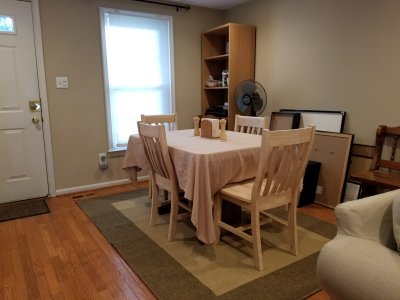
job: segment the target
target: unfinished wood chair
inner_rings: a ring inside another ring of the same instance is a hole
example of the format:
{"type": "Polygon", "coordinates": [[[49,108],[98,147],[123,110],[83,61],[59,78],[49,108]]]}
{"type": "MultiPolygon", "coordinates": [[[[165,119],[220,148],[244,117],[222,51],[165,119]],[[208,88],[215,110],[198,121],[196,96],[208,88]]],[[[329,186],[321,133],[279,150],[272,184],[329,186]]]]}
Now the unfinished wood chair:
{"type": "MultiPolygon", "coordinates": [[[[175,113],[171,114],[153,115],[149,115],[141,114],[141,122],[148,124],[156,124],[160,125],[161,124],[165,124],[167,127],[169,131],[178,130],[178,122],[177,115],[178,114],[175,113]]],[[[149,196],[151,199],[152,183],[151,179],[149,179],[149,180],[149,196]]],[[[164,197],[167,197],[167,193],[166,196],[164,197]]]]}
{"type": "Polygon", "coordinates": [[[263,130],[260,154],[260,159],[255,179],[237,183],[229,184],[217,193],[214,211],[214,223],[217,243],[220,238],[220,227],[252,243],[256,269],[262,271],[263,267],[260,226],[273,220],[289,229],[292,255],[298,255],[297,221],[296,214],[297,203],[302,186],[302,180],[314,140],[315,126],[299,129],[275,131],[263,130]],[[224,200],[235,204],[250,212],[251,224],[236,226],[229,225],[221,220],[221,208],[224,200]],[[288,222],[269,214],[266,210],[287,205],[288,222]],[[252,233],[246,233],[249,229],[252,233]]]}
{"type": "Polygon", "coordinates": [[[163,189],[171,193],[171,201],[170,199],[171,209],[168,236],[168,241],[174,240],[176,231],[176,225],[178,218],[178,210],[180,206],[190,212],[190,207],[179,201],[179,189],[175,171],[168,149],[165,132],[165,126],[163,125],[146,124],[139,121],[138,124],[138,129],[141,140],[143,144],[144,150],[150,166],[150,171],[152,182],[151,212],[150,215],[150,225],[153,226],[156,224],[158,208],[161,204],[165,204],[169,201],[165,201],[160,202],[158,190],[158,187],[163,189]]]}
{"type": "Polygon", "coordinates": [[[164,124],[166,125],[168,130],[170,131],[174,130],[178,130],[178,122],[177,115],[178,114],[174,113],[172,114],[152,115],[146,115],[142,114],[141,116],[141,120],[143,123],[150,124],[164,124]]]}
{"type": "Polygon", "coordinates": [[[245,133],[261,135],[262,134],[262,130],[268,128],[269,118],[268,116],[262,117],[242,116],[236,113],[235,118],[234,131],[245,133]]]}
{"type": "Polygon", "coordinates": [[[377,127],[376,135],[375,150],[369,170],[363,171],[358,171],[350,175],[350,179],[361,183],[361,191],[360,196],[365,197],[378,193],[378,188],[391,190],[400,188],[400,154],[395,152],[400,146],[398,142],[400,134],[400,126],[396,127],[388,127],[385,125],[381,125],[377,127]]]}

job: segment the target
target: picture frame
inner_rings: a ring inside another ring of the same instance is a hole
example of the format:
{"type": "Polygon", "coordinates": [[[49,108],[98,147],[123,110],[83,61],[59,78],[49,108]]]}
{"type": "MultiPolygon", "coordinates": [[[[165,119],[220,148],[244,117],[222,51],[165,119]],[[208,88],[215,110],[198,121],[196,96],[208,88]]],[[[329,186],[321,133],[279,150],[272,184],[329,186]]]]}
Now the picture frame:
{"type": "Polygon", "coordinates": [[[352,201],[352,200],[356,200],[359,198],[361,191],[361,186],[360,184],[353,181],[347,181],[346,184],[345,188],[345,192],[343,202],[352,201]]]}
{"type": "Polygon", "coordinates": [[[343,202],[345,193],[345,185],[350,163],[350,154],[354,136],[353,134],[349,134],[329,132],[318,132],[315,133],[314,145],[310,156],[310,160],[322,162],[319,176],[315,201],[317,203],[332,208],[336,207],[341,202],[343,202]]]}
{"type": "Polygon", "coordinates": [[[304,127],[311,124],[316,126],[316,130],[330,132],[343,133],[346,112],[342,111],[335,111],[313,110],[286,109],[280,109],[280,112],[297,112],[301,114],[299,128],[304,127]]]}
{"type": "Polygon", "coordinates": [[[271,115],[270,126],[270,130],[279,130],[294,129],[299,128],[300,122],[300,115],[302,115],[298,112],[272,112],[271,115]]]}

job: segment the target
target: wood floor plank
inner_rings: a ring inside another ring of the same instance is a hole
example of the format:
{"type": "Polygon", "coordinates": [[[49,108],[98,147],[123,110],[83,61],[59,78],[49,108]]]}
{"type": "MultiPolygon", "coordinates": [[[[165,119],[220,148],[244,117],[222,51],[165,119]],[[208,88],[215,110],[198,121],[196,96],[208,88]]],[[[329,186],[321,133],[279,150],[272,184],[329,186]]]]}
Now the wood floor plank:
{"type": "Polygon", "coordinates": [[[71,263],[72,268],[70,270],[72,275],[71,279],[74,283],[79,289],[84,298],[89,299],[96,299],[97,293],[96,289],[94,285],[84,267],[87,262],[86,258],[84,257],[82,252],[77,253],[74,248],[73,244],[67,240],[63,245],[67,250],[67,255],[71,263]]]}
{"type": "MultiPolygon", "coordinates": [[[[58,298],[60,294],[60,288],[59,284],[60,280],[56,270],[51,260],[55,255],[55,254],[51,246],[50,253],[48,243],[43,237],[43,231],[46,227],[45,226],[46,219],[48,219],[48,215],[44,215],[37,218],[27,220],[24,225],[24,229],[27,235],[28,245],[31,255],[34,259],[36,268],[40,265],[48,286],[49,294],[54,298],[58,298]],[[38,228],[33,233],[31,228],[38,228]]],[[[44,286],[44,282],[41,282],[42,286],[44,286]]]]}
{"type": "MultiPolygon", "coordinates": [[[[78,208],[81,213],[81,217],[83,218],[86,225],[85,228],[89,231],[91,236],[97,241],[101,241],[98,245],[104,252],[106,259],[112,259],[112,262],[115,268],[107,270],[111,276],[113,281],[117,281],[117,284],[124,292],[129,294],[133,286],[135,291],[134,295],[130,295],[129,299],[135,295],[139,299],[154,299],[154,297],[150,291],[144,285],[138,277],[132,271],[123,259],[117,254],[115,250],[108,242],[98,229],[89,221],[84,213],[78,208]],[[134,279],[134,285],[131,284],[134,279]],[[139,284],[139,288],[137,287],[139,284]]],[[[101,266],[106,266],[102,262],[101,266]]],[[[127,191],[128,190],[123,190],[120,192],[127,191]]]]}
{"type": "MultiPolygon", "coordinates": [[[[74,199],[78,199],[109,195],[148,187],[147,181],[91,191],[87,191],[51,198],[47,202],[51,213],[37,216],[4,222],[0,222],[0,299],[65,299],[69,300],[80,299],[156,299],[152,293],[119,255],[97,228],[79,207],[74,199]]],[[[315,204],[299,208],[299,211],[332,223],[336,222],[333,210],[315,204]]],[[[322,291],[308,298],[312,300],[326,300],[330,297],[322,291]]]]}
{"type": "Polygon", "coordinates": [[[319,204],[314,203],[312,204],[298,208],[298,211],[302,213],[306,214],[332,224],[336,224],[336,217],[334,211],[334,209],[328,208],[324,206],[319,204]]]}
{"type": "Polygon", "coordinates": [[[40,296],[37,298],[30,298],[33,299],[53,299],[52,295],[51,297],[50,289],[48,288],[48,284],[46,276],[44,274],[37,277],[36,278],[37,283],[39,288],[40,296]]]}
{"type": "MultiPolygon", "coordinates": [[[[5,242],[8,240],[6,239],[7,233],[7,229],[5,226],[1,226],[1,222],[0,225],[0,240],[1,244],[0,249],[0,278],[4,279],[6,275],[3,269],[3,252],[4,252],[6,247],[5,242]]],[[[3,280],[1,281],[0,282],[0,295],[4,295],[5,294],[4,289],[4,284],[3,280]]],[[[4,221],[3,224],[5,223],[4,221]]]]}
{"type": "MultiPolygon", "coordinates": [[[[92,250],[88,252],[93,256],[93,261],[97,262],[97,268],[103,271],[104,276],[110,275],[109,284],[114,282],[129,298],[127,299],[133,299],[132,297],[140,299],[150,299],[154,296],[146,291],[146,293],[140,292],[138,296],[138,291],[132,292],[132,288],[128,285],[132,280],[132,272],[123,260],[119,256],[98,229],[90,222],[84,227],[88,232],[87,236],[92,238],[94,240],[86,240],[90,244],[85,244],[85,249],[89,249],[92,247],[103,250],[101,252],[92,250]],[[112,257],[114,268],[112,269],[105,269],[106,263],[106,259],[108,260],[112,257]],[[128,269],[131,272],[127,272],[128,269]]],[[[135,284],[142,284],[141,280],[137,280],[135,284]]],[[[85,223],[87,223],[87,217],[85,216],[85,223]]]]}
{"type": "MultiPolygon", "coordinates": [[[[110,259],[104,260],[104,263],[99,264],[99,259],[95,255],[102,257],[107,257],[104,252],[102,252],[98,244],[98,238],[93,238],[87,228],[87,227],[94,226],[91,222],[88,222],[86,215],[83,214],[79,208],[75,207],[75,211],[69,215],[66,221],[69,227],[68,228],[74,233],[77,238],[77,243],[75,244],[81,243],[81,259],[85,260],[83,263],[86,267],[85,271],[88,273],[97,291],[102,291],[106,289],[117,298],[121,298],[118,296],[124,288],[116,286],[113,278],[109,276],[111,270],[105,268],[110,259]],[[85,226],[81,226],[79,218],[85,218],[84,223],[85,226]],[[103,282],[106,281],[107,285],[103,282]]],[[[127,299],[135,299],[135,294],[129,289],[125,291],[127,299]]],[[[119,276],[115,277],[119,279],[119,276]]],[[[114,257],[115,253],[113,253],[114,257]]]]}
{"type": "Polygon", "coordinates": [[[18,286],[17,293],[18,293],[17,297],[21,297],[21,299],[37,298],[40,294],[35,275],[33,264],[31,259],[29,253],[28,243],[26,235],[23,229],[23,223],[18,220],[13,224],[15,230],[12,231],[15,236],[15,240],[12,238],[10,241],[10,246],[12,247],[13,259],[13,263],[14,273],[18,286]]]}
{"type": "Polygon", "coordinates": [[[54,271],[55,278],[58,282],[58,294],[52,295],[56,298],[63,297],[66,299],[79,299],[79,293],[76,285],[71,282],[73,276],[69,270],[69,259],[65,250],[53,226],[52,219],[55,218],[62,218],[62,215],[52,214],[48,215],[37,223],[37,227],[39,228],[40,238],[42,239],[44,247],[43,251],[44,255],[49,255],[49,260],[48,262],[54,271]]]}
{"type": "MultiPolygon", "coordinates": [[[[9,243],[11,258],[10,264],[12,265],[13,274],[13,278],[14,278],[13,282],[19,282],[23,277],[22,268],[23,268],[21,260],[19,259],[18,240],[20,239],[19,234],[16,227],[17,223],[15,223],[11,225],[13,225],[8,228],[8,235],[10,239],[10,243],[9,243]]],[[[21,293],[20,295],[20,290],[16,288],[14,288],[14,292],[16,297],[22,297],[21,293]]],[[[26,291],[26,287],[25,285],[21,287],[26,291]]]]}
{"type": "Polygon", "coordinates": [[[12,223],[8,222],[4,222],[7,223],[3,226],[5,233],[1,236],[6,240],[2,240],[1,245],[2,250],[1,254],[1,258],[2,266],[1,264],[2,274],[2,291],[5,299],[16,299],[16,286],[15,282],[13,266],[12,261],[12,243],[15,239],[15,229],[12,223]]]}
{"type": "Polygon", "coordinates": [[[80,239],[69,225],[70,223],[71,214],[65,213],[62,218],[53,218],[52,220],[56,233],[60,238],[61,243],[65,251],[67,260],[66,263],[68,268],[67,269],[70,280],[74,282],[83,296],[89,299],[95,299],[97,293],[94,285],[85,269],[86,264],[89,263],[85,249],[81,248],[80,239]]]}
{"type": "MultiPolygon", "coordinates": [[[[82,242],[82,236],[78,237],[79,234],[73,231],[78,229],[75,227],[71,228],[71,221],[67,221],[74,218],[69,210],[61,211],[60,210],[53,214],[58,216],[51,219],[51,227],[48,228],[50,236],[52,237],[52,242],[55,246],[57,250],[59,260],[54,262],[60,262],[64,267],[62,276],[63,286],[71,286],[70,282],[74,282],[76,280],[81,280],[80,278],[76,279],[76,265],[83,266],[81,271],[91,282],[93,280],[89,277],[94,276],[87,271],[88,260],[86,256],[86,251],[83,247],[82,242]],[[65,242],[67,241],[72,241],[71,245],[65,242]],[[64,232],[66,230],[69,232],[64,232]]],[[[79,297],[85,296],[79,287],[79,285],[73,284],[74,289],[70,292],[74,292],[74,296],[79,297]]],[[[92,282],[90,284],[93,288],[93,293],[97,293],[97,289],[92,282]]]]}

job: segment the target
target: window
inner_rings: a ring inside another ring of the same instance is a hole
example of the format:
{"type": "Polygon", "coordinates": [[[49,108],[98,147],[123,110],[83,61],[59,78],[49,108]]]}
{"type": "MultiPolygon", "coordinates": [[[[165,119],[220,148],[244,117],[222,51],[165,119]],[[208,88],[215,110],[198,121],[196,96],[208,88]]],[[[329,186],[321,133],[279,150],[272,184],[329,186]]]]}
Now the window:
{"type": "Polygon", "coordinates": [[[142,114],[168,114],[173,112],[172,55],[172,17],[102,8],[100,9],[101,19],[104,77],[105,87],[109,151],[126,149],[127,142],[130,134],[137,133],[137,122],[142,114]]]}
{"type": "Polygon", "coordinates": [[[4,15],[0,15],[0,33],[7,33],[11,34],[16,33],[15,28],[15,24],[14,17],[12,16],[4,15]]]}

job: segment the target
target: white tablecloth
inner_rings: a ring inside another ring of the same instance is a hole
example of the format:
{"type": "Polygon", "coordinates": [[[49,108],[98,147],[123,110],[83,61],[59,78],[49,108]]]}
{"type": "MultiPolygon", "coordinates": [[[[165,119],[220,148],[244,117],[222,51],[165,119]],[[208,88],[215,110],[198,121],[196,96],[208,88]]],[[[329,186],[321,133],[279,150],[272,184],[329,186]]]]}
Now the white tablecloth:
{"type": "MultiPolygon", "coordinates": [[[[193,129],[187,130],[170,131],[166,133],[169,150],[176,172],[180,188],[185,192],[185,197],[193,202],[191,221],[197,227],[197,238],[205,243],[213,243],[215,240],[212,209],[214,195],[224,186],[229,183],[236,182],[255,177],[260,153],[261,141],[261,136],[227,131],[227,140],[209,139],[193,135],[193,129]]],[[[141,142],[138,135],[131,135],[129,140],[123,167],[135,181],[138,168],[146,170],[149,166],[145,156],[141,142]]]]}

